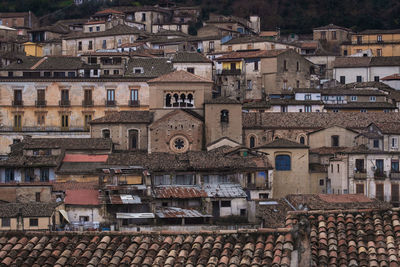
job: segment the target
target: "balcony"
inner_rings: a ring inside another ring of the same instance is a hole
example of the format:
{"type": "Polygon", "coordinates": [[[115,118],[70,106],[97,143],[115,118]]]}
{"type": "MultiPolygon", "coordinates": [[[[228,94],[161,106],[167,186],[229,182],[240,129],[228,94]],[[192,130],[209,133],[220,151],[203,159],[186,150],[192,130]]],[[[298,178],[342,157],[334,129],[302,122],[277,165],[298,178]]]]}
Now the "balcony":
{"type": "Polygon", "coordinates": [[[46,107],[47,105],[47,101],[45,100],[36,100],[35,103],[36,107],[46,107]]]}
{"type": "Polygon", "coordinates": [[[258,184],[258,185],[251,183],[252,184],[247,184],[247,189],[250,190],[270,190],[271,188],[271,184],[270,182],[266,182],[266,183],[262,185],[258,184]]]}
{"type": "Polygon", "coordinates": [[[94,101],[92,100],[87,99],[82,101],[82,106],[85,107],[93,107],[94,103],[94,101]]]}
{"type": "Polygon", "coordinates": [[[70,100],[60,100],[59,102],[59,106],[62,107],[67,107],[71,106],[70,100]]]}
{"type": "Polygon", "coordinates": [[[374,175],[374,179],[378,180],[382,180],[388,177],[386,175],[383,171],[376,170],[378,171],[375,171],[374,175]]]}
{"type": "Polygon", "coordinates": [[[129,100],[129,106],[133,107],[137,107],[140,106],[140,101],[138,100],[129,100]]]}
{"type": "Polygon", "coordinates": [[[221,75],[241,75],[241,70],[239,69],[235,69],[227,70],[229,69],[224,69],[221,71],[221,75]]]}
{"type": "Polygon", "coordinates": [[[13,100],[12,102],[12,106],[16,107],[23,106],[23,101],[21,100],[13,100]]]}
{"type": "Polygon", "coordinates": [[[115,107],[116,105],[116,101],[114,100],[106,100],[105,103],[106,106],[109,107],[115,107]]]}
{"type": "Polygon", "coordinates": [[[358,172],[354,173],[354,179],[365,179],[367,178],[367,174],[364,170],[364,172],[358,172]]]}
{"type": "Polygon", "coordinates": [[[390,174],[390,179],[395,180],[400,180],[400,172],[398,171],[392,171],[390,174]]]}

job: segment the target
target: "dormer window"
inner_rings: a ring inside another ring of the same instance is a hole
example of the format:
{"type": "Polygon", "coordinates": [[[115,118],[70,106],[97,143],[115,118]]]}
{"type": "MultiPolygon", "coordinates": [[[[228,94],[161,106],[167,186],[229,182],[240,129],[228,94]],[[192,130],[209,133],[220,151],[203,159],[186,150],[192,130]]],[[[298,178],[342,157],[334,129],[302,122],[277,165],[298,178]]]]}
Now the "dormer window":
{"type": "Polygon", "coordinates": [[[110,130],[109,129],[105,129],[103,130],[102,131],[102,137],[105,138],[110,138],[110,130]]]}
{"type": "Polygon", "coordinates": [[[227,110],[221,110],[220,121],[224,123],[228,123],[229,121],[229,111],[227,110]]]}
{"type": "Polygon", "coordinates": [[[135,74],[139,74],[144,73],[144,72],[143,68],[134,68],[133,71],[135,74]]]}

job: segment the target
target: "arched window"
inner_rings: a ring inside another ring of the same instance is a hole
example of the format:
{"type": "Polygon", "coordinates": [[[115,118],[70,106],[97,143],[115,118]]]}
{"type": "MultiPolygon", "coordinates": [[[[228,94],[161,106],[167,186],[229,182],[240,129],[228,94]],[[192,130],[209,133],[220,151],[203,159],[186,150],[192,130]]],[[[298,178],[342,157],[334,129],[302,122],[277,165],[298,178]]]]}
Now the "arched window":
{"type": "Polygon", "coordinates": [[[103,130],[102,131],[102,137],[105,138],[110,138],[111,137],[110,134],[110,130],[109,129],[105,129],[103,130]]]}
{"type": "Polygon", "coordinates": [[[180,107],[186,107],[186,100],[185,102],[186,98],[186,95],[185,94],[181,94],[180,99],[180,107]]]}
{"type": "Polygon", "coordinates": [[[255,146],[255,141],[256,141],[254,136],[251,136],[249,140],[250,145],[249,143],[250,148],[254,148],[255,146]]]}
{"type": "Polygon", "coordinates": [[[227,122],[225,123],[229,122],[229,111],[227,110],[221,110],[220,119],[221,122],[227,122]]]}
{"type": "Polygon", "coordinates": [[[194,106],[193,99],[193,95],[192,94],[188,94],[187,99],[187,104],[188,102],[187,107],[193,107],[194,106]]]}
{"type": "Polygon", "coordinates": [[[301,136],[299,140],[300,142],[300,144],[305,144],[305,140],[304,136],[301,136]]]}
{"type": "Polygon", "coordinates": [[[131,150],[138,149],[138,131],[136,130],[129,130],[129,149],[131,150]]]}
{"type": "Polygon", "coordinates": [[[174,94],[173,97],[175,101],[174,100],[173,107],[179,107],[179,95],[178,94],[174,94]]]}
{"type": "Polygon", "coordinates": [[[167,94],[166,96],[166,100],[164,101],[166,101],[165,106],[167,107],[171,107],[172,106],[171,103],[171,97],[172,99],[171,94],[167,94]]]}
{"type": "Polygon", "coordinates": [[[288,155],[277,155],[275,158],[275,169],[278,171],[287,171],[291,170],[291,157],[288,155]]]}

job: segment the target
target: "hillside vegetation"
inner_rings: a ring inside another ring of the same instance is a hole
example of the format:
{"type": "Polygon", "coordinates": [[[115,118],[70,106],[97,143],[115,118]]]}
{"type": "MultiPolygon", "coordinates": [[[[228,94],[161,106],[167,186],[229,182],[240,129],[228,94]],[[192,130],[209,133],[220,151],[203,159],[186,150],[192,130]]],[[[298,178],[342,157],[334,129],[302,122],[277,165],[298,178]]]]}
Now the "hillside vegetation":
{"type": "MultiPolygon", "coordinates": [[[[281,0],[217,0],[179,0],[173,1],[163,0],[159,1],[149,0],[141,0],[137,1],[127,0],[113,0],[111,5],[152,5],[156,4],[167,5],[173,3],[180,5],[199,5],[202,9],[202,17],[206,19],[210,12],[214,12],[226,15],[234,15],[244,17],[254,14],[261,16],[262,20],[262,29],[274,29],[278,27],[284,32],[309,33],[315,27],[332,23],[351,28],[357,31],[367,29],[387,29],[400,28],[400,0],[394,0],[281,0]]],[[[15,11],[26,11],[30,10],[40,17],[47,14],[68,6],[72,4],[74,0],[0,0],[0,12],[15,11]]],[[[99,6],[92,4],[92,7],[68,9],[68,13],[64,16],[73,18],[84,15],[99,6]]]]}

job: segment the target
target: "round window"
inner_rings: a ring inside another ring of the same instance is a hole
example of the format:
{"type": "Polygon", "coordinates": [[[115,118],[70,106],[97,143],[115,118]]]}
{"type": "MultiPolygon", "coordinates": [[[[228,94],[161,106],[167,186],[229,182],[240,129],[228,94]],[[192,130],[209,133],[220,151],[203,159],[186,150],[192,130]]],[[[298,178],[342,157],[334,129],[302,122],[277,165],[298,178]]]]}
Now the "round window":
{"type": "Polygon", "coordinates": [[[170,141],[170,148],[175,152],[182,153],[187,151],[189,147],[189,143],[186,137],[178,135],[180,136],[178,136],[173,137],[170,141]]]}

